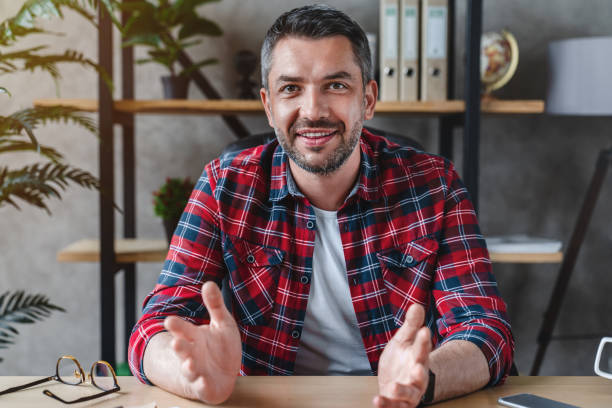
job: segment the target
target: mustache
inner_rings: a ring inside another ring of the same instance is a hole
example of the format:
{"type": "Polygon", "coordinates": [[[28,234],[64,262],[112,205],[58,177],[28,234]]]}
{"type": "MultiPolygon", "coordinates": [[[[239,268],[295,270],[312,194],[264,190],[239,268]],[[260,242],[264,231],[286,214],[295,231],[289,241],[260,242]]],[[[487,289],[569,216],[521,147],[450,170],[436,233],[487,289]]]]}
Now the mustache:
{"type": "Polygon", "coordinates": [[[311,128],[331,128],[340,130],[342,133],[344,130],[344,126],[343,122],[339,121],[334,121],[327,119],[321,119],[313,121],[306,119],[299,119],[293,123],[289,130],[291,134],[295,134],[296,130],[304,127],[311,128]]]}

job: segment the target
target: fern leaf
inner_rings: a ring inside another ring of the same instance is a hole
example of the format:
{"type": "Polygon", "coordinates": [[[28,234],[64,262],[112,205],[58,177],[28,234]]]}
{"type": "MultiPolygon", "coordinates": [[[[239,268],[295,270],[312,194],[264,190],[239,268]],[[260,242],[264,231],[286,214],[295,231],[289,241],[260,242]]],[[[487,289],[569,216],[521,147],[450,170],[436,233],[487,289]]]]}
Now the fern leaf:
{"type": "Polygon", "coordinates": [[[14,327],[16,323],[25,324],[31,324],[45,319],[50,316],[51,311],[60,311],[65,312],[65,309],[50,302],[46,296],[40,294],[32,295],[25,295],[24,291],[11,292],[6,292],[0,296],[0,349],[4,349],[15,342],[15,338],[19,334],[18,330],[14,327]]]}
{"type": "Polygon", "coordinates": [[[88,172],[62,163],[49,162],[43,165],[37,164],[26,166],[17,170],[10,170],[6,168],[0,168],[0,207],[5,203],[19,209],[19,205],[12,198],[18,198],[30,204],[43,209],[50,214],[50,210],[43,200],[52,197],[61,198],[61,192],[71,183],[90,189],[99,189],[99,180],[88,172]]]}
{"type": "Polygon", "coordinates": [[[59,162],[63,159],[63,155],[58,151],[48,146],[38,145],[38,146],[32,143],[27,141],[13,140],[4,140],[0,139],[0,153],[26,151],[32,151],[37,152],[55,162],[59,162]]]}
{"type": "Polygon", "coordinates": [[[39,144],[34,134],[34,129],[42,125],[49,123],[59,123],[74,124],[84,128],[93,134],[97,134],[97,127],[94,120],[73,108],[65,107],[36,107],[20,110],[8,116],[0,116],[0,139],[7,136],[20,134],[24,131],[32,143],[38,148],[39,144]]]}

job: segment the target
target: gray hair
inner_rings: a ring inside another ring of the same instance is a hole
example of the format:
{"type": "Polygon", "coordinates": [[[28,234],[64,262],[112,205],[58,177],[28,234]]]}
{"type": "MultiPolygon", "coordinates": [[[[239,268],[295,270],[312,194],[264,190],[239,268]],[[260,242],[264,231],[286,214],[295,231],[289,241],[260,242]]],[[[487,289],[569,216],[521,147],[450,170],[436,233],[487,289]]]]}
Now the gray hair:
{"type": "Polygon", "coordinates": [[[288,36],[302,37],[317,39],[339,35],[345,36],[351,43],[356,63],[361,68],[363,87],[373,78],[373,71],[369,44],[365,32],[356,22],[343,12],[326,5],[318,4],[296,8],[281,15],[268,30],[261,49],[261,63],[262,85],[268,91],[268,77],[272,61],[272,51],[279,40],[288,36]]]}

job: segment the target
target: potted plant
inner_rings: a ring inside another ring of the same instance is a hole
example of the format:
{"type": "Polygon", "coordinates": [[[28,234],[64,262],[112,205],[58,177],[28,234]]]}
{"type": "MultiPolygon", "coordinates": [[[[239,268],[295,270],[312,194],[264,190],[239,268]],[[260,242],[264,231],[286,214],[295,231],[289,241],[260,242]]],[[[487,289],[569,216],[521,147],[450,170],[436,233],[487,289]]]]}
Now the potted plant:
{"type": "Polygon", "coordinates": [[[167,238],[169,243],[184,210],[186,206],[191,193],[195,185],[189,178],[179,179],[181,178],[167,178],[165,182],[157,191],[153,192],[154,215],[161,216],[167,238]]]}
{"type": "Polygon", "coordinates": [[[170,74],[161,78],[166,99],[178,98],[186,99],[190,73],[200,67],[218,62],[216,58],[206,58],[186,68],[181,69],[179,62],[179,55],[187,48],[199,44],[202,40],[195,38],[201,36],[220,36],[222,32],[221,28],[214,22],[198,14],[197,7],[215,0],[136,0],[122,3],[117,6],[122,10],[131,14],[121,31],[124,39],[123,46],[141,45],[148,48],[148,58],[139,59],[135,62],[140,64],[153,62],[163,65],[170,74]]]}

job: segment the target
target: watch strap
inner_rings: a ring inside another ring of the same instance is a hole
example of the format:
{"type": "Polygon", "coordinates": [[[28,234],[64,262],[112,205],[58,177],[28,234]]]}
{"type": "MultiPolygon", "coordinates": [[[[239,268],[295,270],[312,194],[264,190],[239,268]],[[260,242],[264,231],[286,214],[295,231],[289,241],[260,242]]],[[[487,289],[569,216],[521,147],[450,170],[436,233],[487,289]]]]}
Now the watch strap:
{"type": "Polygon", "coordinates": [[[423,396],[421,401],[423,404],[427,404],[433,402],[434,398],[435,386],[435,375],[430,369],[429,371],[427,388],[423,396]]]}

